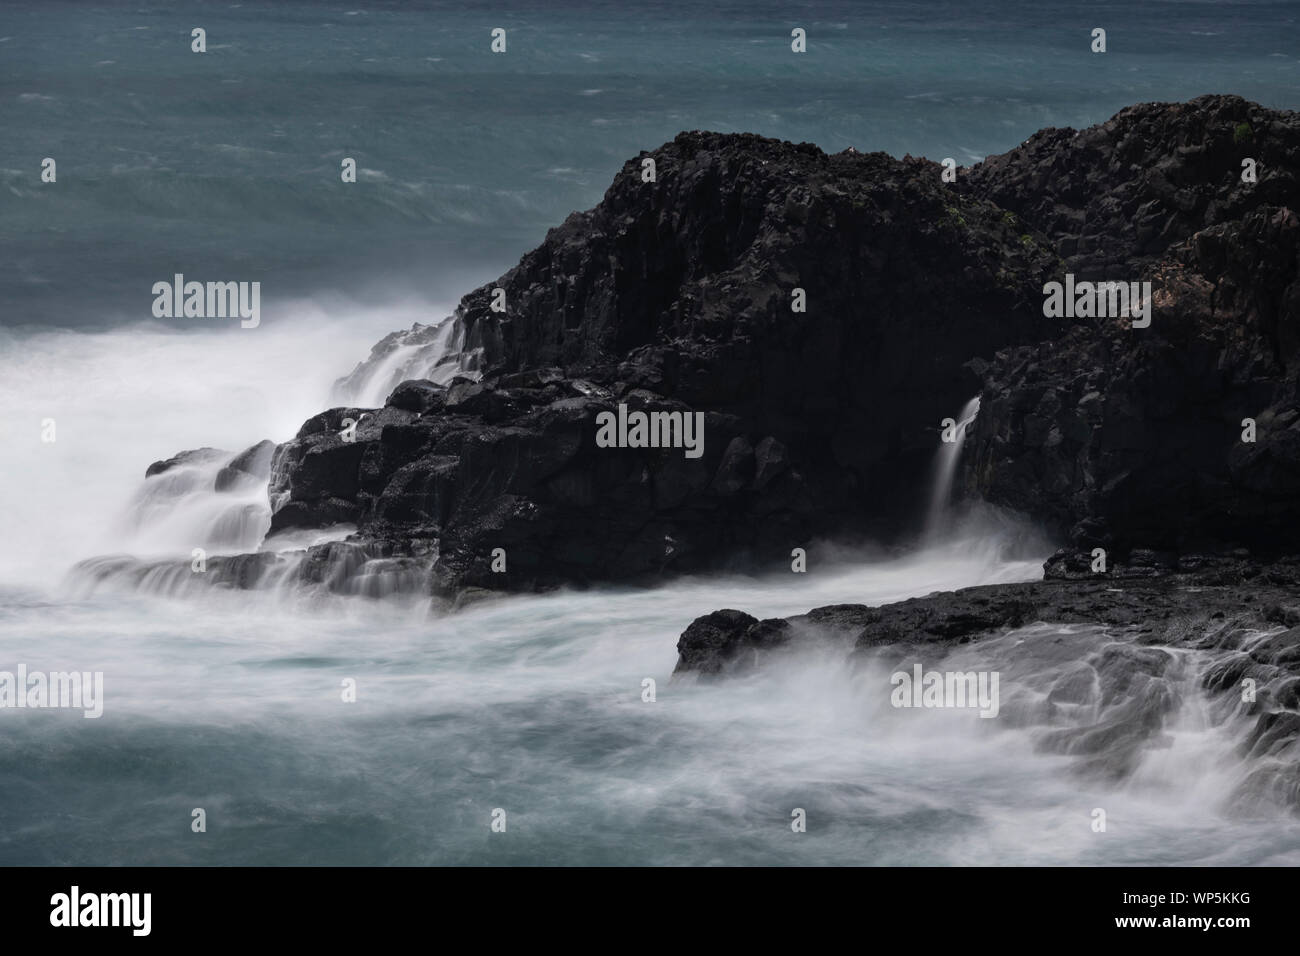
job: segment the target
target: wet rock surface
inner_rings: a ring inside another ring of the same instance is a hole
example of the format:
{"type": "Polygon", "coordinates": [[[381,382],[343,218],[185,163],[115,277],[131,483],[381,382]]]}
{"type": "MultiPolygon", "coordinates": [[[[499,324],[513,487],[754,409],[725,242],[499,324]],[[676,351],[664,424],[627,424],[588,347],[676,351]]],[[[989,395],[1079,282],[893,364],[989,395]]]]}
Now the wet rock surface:
{"type": "Polygon", "coordinates": [[[1300,118],[1223,95],[1179,104],[1142,104],[1086,131],[1050,130],[943,183],[933,162],[850,152],[829,156],[814,148],[747,136],[689,133],[628,163],[597,208],[571,217],[500,280],[465,296],[455,318],[476,370],[440,394],[428,383],[402,385],[378,415],[415,410],[421,419],[373,436],[381,450],[320,457],[349,472],[338,494],[296,495],[281,522],[356,520],[366,535],[441,540],[437,586],[519,589],[776,563],[814,536],[885,537],[914,529],[939,423],[978,389],[983,400],[960,469],[963,492],[1027,513],[1082,547],[1105,546],[1123,560],[1131,550],[1286,550],[1278,529],[1300,515],[1300,423],[1296,399],[1297,236],[1295,160],[1300,154],[1300,118]],[[1153,326],[1134,330],[1127,320],[1053,320],[1042,317],[1043,283],[1067,272],[1153,283],[1153,326]],[[596,449],[594,416],[618,405],[706,414],[705,455],[694,462],[666,450],[596,449]],[[485,570],[496,546],[519,555],[506,575],[485,570]],[[1241,159],[1258,163],[1258,182],[1242,183],[1241,159]],[[790,311],[795,288],[805,290],[807,312],[790,311]],[[1258,424],[1254,443],[1240,440],[1247,417],[1258,424]],[[656,181],[641,180],[645,159],[655,161],[656,181]],[[447,435],[474,433],[469,445],[447,435]]]}
{"type": "MultiPolygon", "coordinates": [[[[474,371],[446,382],[408,381],[395,388],[381,409],[335,408],[316,416],[276,452],[271,476],[272,532],[354,522],[361,537],[417,554],[438,550],[431,584],[439,591],[479,588],[521,590],[613,580],[642,580],[718,567],[763,566],[788,557],[792,546],[832,533],[859,537],[897,532],[916,508],[941,418],[978,387],[964,360],[1043,335],[1037,290],[1054,259],[1045,246],[1024,245],[994,205],[950,191],[926,163],[848,152],[830,157],[813,147],[738,135],[688,133],[627,165],[598,207],[571,217],[503,278],[466,296],[457,312],[458,340],[476,355],[474,371]],[[704,415],[703,454],[689,458],[681,448],[600,448],[596,417],[621,405],[635,411],[704,415]],[[641,180],[643,158],[656,160],[656,182],[641,180]],[[507,553],[506,572],[492,570],[497,548],[507,553]],[[505,311],[491,308],[497,288],[504,291],[505,311]],[[796,295],[807,298],[806,312],[791,309],[796,295]]],[[[407,339],[391,337],[376,347],[382,361],[407,339]]],[[[416,329],[412,347],[427,348],[433,332],[416,329]]]]}
{"type": "Polygon", "coordinates": [[[780,666],[784,656],[832,646],[863,676],[864,689],[885,697],[892,691],[882,676],[921,665],[962,671],[1001,671],[1001,715],[1011,726],[1033,728],[1038,750],[1072,757],[1075,772],[1119,781],[1131,775],[1148,751],[1168,745],[1169,723],[1189,695],[1206,697],[1212,722],[1237,727],[1237,755],[1247,767],[1234,798],[1244,807],[1267,803],[1300,811],[1300,557],[1263,566],[1247,559],[1204,561],[1196,572],[1170,570],[1155,575],[1142,565],[1084,577],[1059,576],[1039,582],[976,587],[875,607],[837,604],[786,619],[758,620],[738,609],[719,611],[698,618],[681,634],[675,679],[741,678],[764,666],[780,666]]]}
{"type": "MultiPolygon", "coordinates": [[[[1087,131],[1049,130],[944,182],[934,162],[694,131],[628,161],[596,208],[572,215],[503,277],[466,295],[447,327],[421,326],[386,337],[339,389],[352,394],[392,381],[382,407],[336,407],[312,418],[270,457],[271,534],[354,525],[358,539],[409,556],[432,556],[431,588],[525,590],[610,581],[642,581],[710,569],[769,569],[815,538],[890,540],[916,532],[940,424],[978,391],[982,402],[961,460],[958,486],[965,494],[1024,512],[1082,550],[1104,546],[1118,562],[1137,552],[1284,552],[1300,512],[1300,406],[1296,393],[1300,242],[1296,179],[1300,118],[1227,95],[1181,103],[1135,105],[1087,131]],[[1096,278],[1153,282],[1152,326],[1134,330],[1127,319],[1045,319],[1042,287],[1070,270],[1096,278]],[[704,415],[703,455],[688,458],[681,448],[598,448],[596,417],[618,409],[704,415]],[[1242,159],[1258,163],[1256,183],[1242,183],[1242,159]],[[1242,441],[1244,419],[1255,421],[1255,441],[1242,441]],[[427,375],[400,382],[402,371],[427,367],[427,375]]],[[[223,486],[266,471],[264,449],[224,469],[223,486]]]]}

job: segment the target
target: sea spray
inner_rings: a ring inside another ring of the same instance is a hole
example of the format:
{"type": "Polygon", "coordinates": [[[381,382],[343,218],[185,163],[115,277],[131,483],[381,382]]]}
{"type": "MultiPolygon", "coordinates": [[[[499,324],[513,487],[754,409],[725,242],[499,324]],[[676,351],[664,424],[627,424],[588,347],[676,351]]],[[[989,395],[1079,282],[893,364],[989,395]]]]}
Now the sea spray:
{"type": "MultiPolygon", "coordinates": [[[[87,556],[139,549],[140,554],[188,555],[206,542],[194,538],[205,527],[212,550],[237,550],[255,538],[265,518],[255,507],[256,492],[243,487],[223,496],[209,493],[169,501],[160,484],[156,493],[143,476],[148,464],[203,445],[235,453],[263,439],[285,441],[327,403],[333,382],[393,326],[410,325],[414,317],[448,312],[447,306],[430,302],[398,310],[366,310],[349,303],[303,302],[278,308],[278,317],[252,333],[207,324],[183,335],[150,323],[112,333],[0,332],[0,399],[9,413],[0,418],[0,447],[4,447],[7,467],[0,469],[0,498],[7,503],[5,548],[0,549],[0,582],[56,582],[71,565],[87,556]],[[39,442],[42,420],[57,421],[57,442],[39,442]],[[159,520],[140,520],[144,512],[159,520]]],[[[216,480],[206,468],[174,476],[176,482],[216,480]]]]}

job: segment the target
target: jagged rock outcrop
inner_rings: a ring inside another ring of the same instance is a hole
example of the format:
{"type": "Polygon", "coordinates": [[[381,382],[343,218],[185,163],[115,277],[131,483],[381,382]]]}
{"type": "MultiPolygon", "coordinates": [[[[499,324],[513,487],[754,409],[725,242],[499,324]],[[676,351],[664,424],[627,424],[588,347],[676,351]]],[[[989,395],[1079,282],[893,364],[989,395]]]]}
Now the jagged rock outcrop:
{"type": "Polygon", "coordinates": [[[1025,218],[1049,231],[1080,276],[1151,282],[1153,304],[1150,328],[1132,328],[1129,319],[1082,320],[1062,338],[1002,352],[993,362],[974,365],[984,381],[980,415],[969,434],[963,473],[966,493],[1024,511],[1069,534],[1076,548],[1104,547],[1121,556],[1131,548],[1190,551],[1248,546],[1265,553],[1292,550],[1300,512],[1300,360],[1300,194],[1295,177],[1300,151],[1300,115],[1267,111],[1234,97],[1205,97],[1188,104],[1132,106],[1107,123],[1075,136],[1048,130],[1011,154],[991,159],[970,174],[978,192],[1019,207],[1025,218]],[[1260,159],[1260,182],[1241,183],[1242,154],[1260,159]],[[1163,218],[1143,239],[1131,229],[1133,216],[1156,214],[1163,218]],[[1103,258],[1095,242],[1072,246],[1078,235],[1112,236],[1103,258]],[[1171,183],[1180,183],[1177,202],[1167,194],[1171,183]]]}
{"type": "MultiPolygon", "coordinates": [[[[439,587],[523,588],[697,570],[730,562],[771,563],[818,535],[898,531],[901,516],[915,516],[940,420],[960,407],[978,385],[963,362],[1007,344],[1035,341],[1045,333],[1038,290],[1056,260],[1043,243],[1025,242],[1000,209],[946,188],[930,164],[848,152],[829,157],[815,148],[751,137],[691,132],[627,164],[598,208],[571,217],[503,278],[466,296],[455,317],[459,335],[477,354],[475,378],[402,384],[381,409],[338,408],[311,419],[276,455],[270,492],[275,508],[272,531],[350,521],[365,535],[436,556],[439,587]],[[595,417],[621,404],[630,409],[704,414],[704,454],[690,459],[679,449],[597,448],[595,417]],[[347,418],[359,421],[354,442],[339,436],[347,418]],[[507,572],[491,570],[497,548],[505,549],[507,572]],[[641,179],[645,158],[655,160],[655,182],[641,179]],[[504,290],[505,312],[491,309],[496,289],[504,290]],[[791,309],[796,293],[806,297],[806,312],[791,309]]],[[[395,338],[376,347],[387,361],[399,343],[395,338]]]]}
{"type": "Polygon", "coordinates": [[[697,619],[681,634],[675,677],[710,679],[735,676],[775,663],[782,654],[806,653],[812,645],[840,649],[863,680],[863,691],[887,699],[893,687],[883,675],[915,667],[942,668],[958,647],[966,652],[958,669],[967,671],[973,658],[983,667],[1001,671],[1000,714],[1015,726],[1031,728],[1039,750],[1073,757],[1077,771],[1121,780],[1133,772],[1147,751],[1167,745],[1167,725],[1188,693],[1204,693],[1210,700],[1210,720],[1236,734],[1243,773],[1233,798],[1242,806],[1272,804],[1300,810],[1300,559],[1263,566],[1245,558],[1198,556],[1164,568],[1155,576],[1148,560],[1086,578],[976,587],[877,607],[838,604],[786,619],[759,620],[737,609],[717,611],[697,619]],[[1095,625],[1099,630],[1066,639],[1060,630],[1032,631],[1037,625],[1095,625]]]}
{"type": "Polygon", "coordinates": [[[1127,107],[1105,122],[1083,130],[1050,128],[1039,131],[1014,150],[987,159],[958,176],[958,189],[992,201],[1051,239],[1068,270],[1084,278],[1136,278],[1139,271],[1163,258],[1167,250],[1202,230],[1239,219],[1260,206],[1285,206],[1296,210],[1300,201],[1300,122],[1295,113],[1270,110],[1236,96],[1208,94],[1185,103],[1148,103],[1127,107]],[[1243,161],[1255,160],[1256,183],[1242,182],[1243,161]]]}
{"type": "MultiPolygon", "coordinates": [[[[982,410],[968,434],[959,485],[966,493],[1020,509],[1070,537],[1075,550],[1104,546],[1122,563],[1130,551],[1281,550],[1300,512],[1300,408],[1296,403],[1297,285],[1296,167],[1300,118],[1230,97],[1204,97],[1186,104],[1140,104],[1087,131],[1048,130],[944,183],[935,163],[733,135],[693,132],[627,162],[597,208],[571,216],[502,278],[466,295],[449,323],[389,335],[340,387],[342,395],[389,395],[381,407],[337,407],[314,417],[268,461],[272,534],[355,526],[357,543],[431,562],[437,589],[523,589],[742,565],[769,567],[818,536],[883,537],[916,530],[940,423],[979,391],[982,410]],[[1043,317],[1043,285],[1066,273],[1154,284],[1153,324],[1043,317]],[[677,448],[598,448],[596,416],[618,409],[704,416],[705,443],[698,459],[677,448]],[[1258,162],[1258,182],[1241,182],[1243,158],[1258,162]],[[1242,442],[1243,418],[1256,420],[1256,442],[1242,442]]],[[[223,472],[222,483],[264,472],[265,448],[246,471],[223,472]]]]}

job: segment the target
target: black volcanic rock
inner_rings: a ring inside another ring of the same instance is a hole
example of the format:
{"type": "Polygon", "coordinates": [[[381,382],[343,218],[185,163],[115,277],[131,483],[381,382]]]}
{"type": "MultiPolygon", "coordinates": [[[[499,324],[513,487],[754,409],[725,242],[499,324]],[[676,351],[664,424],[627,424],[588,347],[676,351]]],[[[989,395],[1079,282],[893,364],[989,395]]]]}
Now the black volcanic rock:
{"type": "Polygon", "coordinates": [[[689,571],[733,561],[771,563],[819,534],[897,531],[915,508],[942,417],[955,413],[979,385],[962,363],[1006,345],[1036,341],[1052,330],[1040,315],[1039,289],[1056,260],[1044,244],[1026,243],[998,208],[944,186],[934,164],[849,152],[829,157],[815,148],[743,135],[688,133],[626,165],[598,208],[571,217],[503,278],[466,296],[455,316],[464,348],[476,353],[478,372],[441,388],[429,382],[403,383],[347,445],[334,432],[349,409],[320,415],[277,453],[272,482],[273,528],[356,521],[364,536],[438,542],[437,585],[518,588],[689,571]],[[636,409],[705,413],[705,453],[691,460],[679,449],[600,449],[595,446],[595,416],[621,403],[636,409]],[[506,573],[490,571],[495,548],[508,552],[506,573]],[[642,158],[656,160],[656,182],[641,181],[642,158]],[[805,291],[807,312],[791,311],[796,288],[805,291]],[[496,288],[505,290],[505,313],[491,311],[496,288]]]}
{"type": "Polygon", "coordinates": [[[763,653],[786,645],[791,639],[792,626],[786,621],[778,619],[760,621],[743,612],[732,610],[720,610],[696,619],[682,635],[678,643],[679,661],[674,673],[694,672],[707,677],[738,674],[753,668],[761,659],[763,653]]]}
{"type": "Polygon", "coordinates": [[[1206,228],[1236,220],[1262,206],[1300,207],[1300,120],[1295,113],[1272,111],[1236,96],[1209,95],[1183,103],[1147,103],[1124,108],[1110,120],[1084,130],[1050,128],[1038,132],[1018,148],[961,171],[957,180],[962,191],[991,201],[1014,214],[1029,227],[1051,237],[1067,268],[1082,278],[1135,278],[1142,268],[1158,261],[1168,249],[1206,228]],[[1242,182],[1242,160],[1250,158],[1257,162],[1257,183],[1242,182]]]}
{"type": "Polygon", "coordinates": [[[1106,548],[1112,560],[1125,560],[1132,549],[1191,553],[1249,546],[1263,553],[1292,550],[1300,512],[1300,405],[1297,401],[1300,337],[1300,115],[1263,109],[1237,97],[1209,95],[1185,104],[1146,104],[1125,109],[1108,122],[1081,132],[1050,129],[968,171],[963,189],[1006,206],[1050,236],[1065,259],[1064,271],[1101,279],[1152,282],[1152,326],[1133,329],[1127,319],[1080,320],[1064,337],[1002,351],[993,362],[972,365],[984,381],[979,417],[970,431],[962,465],[965,492],[1025,512],[1069,535],[1076,549],[1106,548]],[[1258,183],[1243,182],[1241,161],[1258,160],[1258,183]],[[1248,418],[1255,423],[1255,442],[1243,441],[1248,418]]]}
{"type": "Polygon", "coordinates": [[[809,144],[797,146],[747,135],[685,133],[655,152],[628,162],[596,209],[572,216],[503,278],[467,296],[458,311],[469,341],[482,348],[486,375],[554,365],[603,385],[623,380],[698,407],[741,416],[786,442],[809,432],[803,444],[833,444],[844,463],[865,473],[894,446],[930,443],[924,432],[973,391],[960,363],[1012,341],[1035,341],[1044,335],[1038,290],[1055,257],[1021,238],[994,206],[962,197],[943,184],[934,165],[850,152],[827,156],[809,144]],[[507,313],[492,313],[489,302],[494,288],[506,291],[507,313]],[[655,159],[658,181],[641,182],[642,158],[655,159]],[[806,290],[807,313],[790,311],[795,288],[806,290]],[[915,422],[915,430],[897,425],[899,418],[915,422]]]}
{"type": "Polygon", "coordinates": [[[355,522],[361,516],[365,492],[374,488],[363,472],[363,462],[369,464],[372,473],[387,473],[404,462],[401,443],[382,444],[381,440],[388,426],[402,426],[418,418],[417,413],[398,409],[371,410],[338,408],[321,413],[304,423],[296,438],[276,448],[272,461],[268,493],[273,507],[271,533],[294,527],[323,527],[342,522],[355,522]]]}
{"type": "Polygon", "coordinates": [[[269,478],[273,456],[277,446],[273,441],[263,440],[236,456],[218,472],[215,481],[215,491],[233,490],[249,483],[265,483],[269,478]]]}
{"type": "Polygon", "coordinates": [[[426,380],[409,380],[398,385],[388,397],[385,404],[392,408],[424,414],[442,409],[446,406],[447,392],[445,387],[426,380]]]}
{"type": "Polygon", "coordinates": [[[1151,328],[1133,329],[1125,319],[1078,327],[1058,341],[1007,350],[981,369],[985,380],[980,414],[970,432],[963,465],[967,492],[1024,511],[1070,533],[1079,548],[1194,550],[1249,546],[1263,551],[1292,549],[1300,511],[1300,353],[1300,221],[1291,209],[1262,207],[1241,220],[1206,228],[1150,269],[1154,301],[1151,328]],[[1255,442],[1243,441],[1246,418],[1255,421],[1255,442]]]}
{"type": "Polygon", "coordinates": [[[229,452],[209,447],[182,451],[168,459],[153,462],[146,470],[145,477],[150,478],[167,472],[180,467],[187,467],[208,464],[229,456],[229,452]]]}
{"type": "Polygon", "coordinates": [[[597,208],[571,216],[503,277],[464,296],[450,324],[391,334],[341,385],[341,394],[390,394],[382,408],[337,407],[312,418],[271,457],[272,532],[355,524],[357,542],[432,561],[431,585],[441,590],[538,588],[730,567],[770,567],[818,537],[878,538],[916,531],[941,425],[979,391],[982,403],[961,458],[960,489],[1030,514],[1071,539],[1071,554],[1051,570],[1067,578],[1095,545],[1129,568],[1152,566],[1142,554],[1170,554],[1164,565],[1245,545],[1261,553],[1287,550],[1300,516],[1300,405],[1297,401],[1297,117],[1230,97],[1205,97],[1185,104],[1140,104],[1087,131],[1048,130],[944,183],[936,163],[695,131],[627,162],[597,208]],[[1154,284],[1153,326],[1135,330],[1124,320],[1044,319],[1042,286],[1067,272],[1154,284]],[[704,416],[704,454],[688,459],[681,448],[597,448],[595,417],[618,408],[704,416]],[[1241,161],[1258,159],[1259,182],[1241,183],[1241,161]],[[1256,419],[1257,442],[1241,442],[1242,418],[1256,419]],[[796,289],[806,297],[806,312],[791,311],[796,289]]]}
{"type": "MultiPolygon", "coordinates": [[[[797,635],[830,638],[857,652],[908,644],[943,646],[968,643],[1034,623],[1105,625],[1138,642],[1203,649],[1224,647],[1221,637],[1243,627],[1265,631],[1300,621],[1300,557],[1292,557],[1265,569],[1247,559],[1208,559],[1196,570],[1168,569],[1154,576],[1141,567],[1118,566],[1106,573],[1025,583],[980,586],[914,598],[879,607],[854,604],[824,606],[790,618],[759,621],[741,610],[716,611],[696,619],[681,635],[676,672],[715,675],[728,672],[728,662],[747,650],[765,651],[784,646],[797,635]]],[[[1253,647],[1251,660],[1263,664],[1300,668],[1300,627],[1292,625],[1287,631],[1253,647]]],[[[1221,689],[1231,683],[1211,670],[1205,676],[1206,685],[1221,689]]],[[[764,655],[758,653],[750,663],[759,663],[764,655]]]]}
{"type": "Polygon", "coordinates": [[[887,698],[892,687],[883,675],[919,665],[932,670],[960,649],[960,671],[990,667],[1001,670],[1002,716],[1016,725],[1035,727],[1038,749],[1073,757],[1076,772],[1122,780],[1135,770],[1146,750],[1167,745],[1166,724],[1194,682],[1210,699],[1212,723],[1238,726],[1239,756],[1253,761],[1233,798],[1243,806],[1266,801],[1300,811],[1300,628],[1286,623],[1300,619],[1300,558],[1277,563],[1264,572],[1256,562],[1208,558],[1197,572],[1172,571],[1149,577],[1141,567],[1076,579],[975,587],[881,606],[835,605],[786,619],[758,620],[740,610],[717,611],[696,619],[681,635],[675,675],[713,679],[743,674],[776,663],[776,653],[787,654],[815,643],[838,648],[852,664],[864,692],[887,698]],[[1060,627],[1043,629],[1038,625],[1095,625],[1101,632],[1071,645],[1060,627]]]}

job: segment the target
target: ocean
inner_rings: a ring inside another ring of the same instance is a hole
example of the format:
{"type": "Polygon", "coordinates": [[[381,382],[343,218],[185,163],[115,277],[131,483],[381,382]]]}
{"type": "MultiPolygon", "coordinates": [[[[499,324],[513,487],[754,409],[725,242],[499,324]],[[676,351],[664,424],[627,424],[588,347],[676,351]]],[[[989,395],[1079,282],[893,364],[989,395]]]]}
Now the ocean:
{"type": "MultiPolygon", "coordinates": [[[[976,517],[918,549],[850,552],[806,575],[706,577],[648,589],[611,588],[507,598],[444,615],[416,597],[327,597],[291,590],[193,594],[88,586],[71,569],[96,554],[185,556],[205,527],[201,510],[161,530],[147,522],[139,492],[149,463],[199,445],[238,451],[262,439],[287,440],[384,333],[445,318],[463,293],[503,273],[571,212],[595,205],[624,161],[689,129],[753,132],[839,151],[850,147],[972,162],[1013,147],[1044,126],[1089,126],[1131,103],[1234,92],[1273,108],[1300,108],[1300,4],[1271,2],[676,3],[5,3],[0,9],[0,559],[0,669],[104,672],[104,716],[0,708],[0,864],[1297,864],[1300,825],[1275,813],[1235,813],[1227,802],[1247,770],[1189,674],[1168,744],[1120,784],[1074,775],[1067,757],[1044,753],[1032,729],[957,717],[933,722],[889,708],[836,650],[812,651],[762,673],[712,686],[671,679],[678,637],[695,616],[726,606],[778,617],[833,603],[881,603],[969,585],[1037,579],[1052,545],[1031,529],[976,517]],[[179,272],[192,279],[261,282],[262,323],[153,317],[151,286],[179,272]],[[1098,840],[1088,825],[1093,808],[1106,807],[1116,839],[1098,840]],[[1090,53],[1092,28],[1107,30],[1107,53],[1090,53]],[[806,29],[807,53],[791,53],[792,29],[806,29]],[[806,810],[808,833],[790,831],[792,809],[806,810]],[[207,53],[190,52],[193,28],[206,30],[207,53]],[[506,30],[506,52],[491,53],[492,29],[506,30]],[[356,183],[340,179],[345,157],[357,161],[356,183]],[[56,159],[56,182],[41,182],[44,158],[56,159]],[[193,810],[205,810],[206,833],[192,830],[193,810]]],[[[1075,655],[1101,635],[1066,627],[1049,638],[1075,655]]]]}

